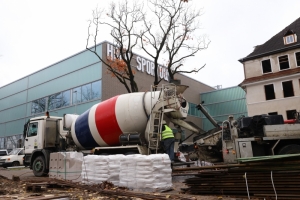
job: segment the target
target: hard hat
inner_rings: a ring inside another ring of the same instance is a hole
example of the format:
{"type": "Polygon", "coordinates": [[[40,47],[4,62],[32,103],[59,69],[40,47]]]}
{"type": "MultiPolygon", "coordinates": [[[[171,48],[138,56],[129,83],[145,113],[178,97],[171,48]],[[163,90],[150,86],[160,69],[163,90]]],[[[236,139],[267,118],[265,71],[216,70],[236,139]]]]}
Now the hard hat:
{"type": "Polygon", "coordinates": [[[162,124],[166,124],[166,121],[164,120],[162,120],[162,124]]]}

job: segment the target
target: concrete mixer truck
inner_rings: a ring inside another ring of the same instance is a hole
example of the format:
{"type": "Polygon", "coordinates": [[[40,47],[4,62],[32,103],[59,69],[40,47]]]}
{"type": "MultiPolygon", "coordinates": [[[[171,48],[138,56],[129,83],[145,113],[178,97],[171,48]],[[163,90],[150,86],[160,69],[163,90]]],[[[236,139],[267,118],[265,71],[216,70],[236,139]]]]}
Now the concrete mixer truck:
{"type": "Polygon", "coordinates": [[[48,112],[46,116],[35,117],[29,120],[24,126],[24,146],[25,152],[24,161],[25,165],[30,166],[36,176],[45,176],[49,171],[50,153],[64,151],[81,151],[89,155],[92,149],[94,154],[102,155],[113,154],[130,154],[137,153],[146,155],[161,152],[161,135],[162,121],[172,122],[180,131],[182,127],[196,133],[199,132],[197,128],[184,121],[187,116],[189,106],[187,101],[182,95],[188,86],[180,86],[171,84],[165,85],[150,92],[143,92],[124,94],[120,95],[99,103],[93,106],[88,110],[80,115],[66,114],[62,117],[49,116],[48,112]]]}

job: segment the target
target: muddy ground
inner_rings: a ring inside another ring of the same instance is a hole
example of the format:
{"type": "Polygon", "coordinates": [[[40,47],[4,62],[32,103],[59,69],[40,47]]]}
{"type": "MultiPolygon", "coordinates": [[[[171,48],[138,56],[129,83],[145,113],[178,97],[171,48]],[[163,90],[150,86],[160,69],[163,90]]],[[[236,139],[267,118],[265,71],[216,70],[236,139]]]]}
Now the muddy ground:
{"type": "Polygon", "coordinates": [[[173,177],[173,188],[169,191],[141,191],[137,190],[133,191],[125,188],[118,188],[108,183],[106,184],[90,186],[88,187],[76,184],[64,184],[60,181],[56,182],[52,179],[45,177],[34,177],[32,171],[27,168],[8,169],[0,168],[0,199],[6,200],[7,199],[20,199],[43,200],[49,199],[72,200],[86,200],[109,199],[111,200],[116,199],[131,199],[135,200],[140,199],[183,199],[206,200],[242,200],[243,198],[230,197],[226,196],[202,196],[183,194],[182,188],[187,188],[183,182],[186,177],[181,176],[177,177],[173,177]]]}

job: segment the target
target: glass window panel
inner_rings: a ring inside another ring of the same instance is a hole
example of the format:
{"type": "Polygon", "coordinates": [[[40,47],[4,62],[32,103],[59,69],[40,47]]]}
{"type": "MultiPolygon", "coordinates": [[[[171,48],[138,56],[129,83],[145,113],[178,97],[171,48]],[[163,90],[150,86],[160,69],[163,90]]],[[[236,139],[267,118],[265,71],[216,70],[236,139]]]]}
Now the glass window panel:
{"type": "Polygon", "coordinates": [[[189,106],[188,115],[191,115],[191,103],[189,101],[189,106]]]}
{"type": "Polygon", "coordinates": [[[199,110],[196,108],[195,107],[196,111],[196,116],[199,117],[200,117],[200,110],[199,110]]]}
{"type": "Polygon", "coordinates": [[[91,100],[91,90],[92,92],[91,88],[91,84],[86,84],[88,85],[83,85],[81,89],[81,98],[82,102],[88,101],[91,100]]]}
{"type": "Polygon", "coordinates": [[[93,82],[92,85],[91,99],[97,99],[101,98],[101,81],[95,81],[97,82],[93,82]]]}
{"type": "Polygon", "coordinates": [[[76,87],[78,88],[74,88],[72,91],[72,104],[77,104],[81,102],[81,87],[76,87]]]}
{"type": "Polygon", "coordinates": [[[60,102],[62,97],[62,93],[55,93],[57,94],[50,95],[48,98],[48,110],[52,110],[60,107],[60,102]]]}
{"type": "Polygon", "coordinates": [[[192,104],[191,107],[191,115],[195,116],[195,104],[192,104]]]}
{"type": "Polygon", "coordinates": [[[30,123],[28,129],[27,133],[27,137],[30,137],[38,135],[37,134],[38,126],[38,122],[33,122],[35,123],[30,123]]]}
{"type": "Polygon", "coordinates": [[[41,98],[43,99],[39,99],[32,102],[31,113],[38,113],[45,112],[46,108],[46,98],[41,98]]]}
{"type": "Polygon", "coordinates": [[[71,94],[70,90],[66,90],[68,91],[64,91],[62,94],[62,100],[61,98],[62,103],[61,101],[62,105],[61,106],[63,107],[71,105],[70,104],[70,94],[71,94]]]}
{"type": "Polygon", "coordinates": [[[5,141],[4,143],[5,139],[6,138],[2,137],[0,139],[0,149],[4,149],[5,148],[4,145],[5,141]]]}

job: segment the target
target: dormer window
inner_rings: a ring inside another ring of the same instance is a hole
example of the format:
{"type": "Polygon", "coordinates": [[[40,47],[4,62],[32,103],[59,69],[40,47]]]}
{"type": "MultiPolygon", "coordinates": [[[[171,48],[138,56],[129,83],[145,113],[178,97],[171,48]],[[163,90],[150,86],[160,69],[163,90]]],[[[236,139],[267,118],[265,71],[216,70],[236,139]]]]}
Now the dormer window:
{"type": "Polygon", "coordinates": [[[286,38],[286,44],[294,43],[295,42],[294,37],[294,35],[288,35],[290,36],[286,36],[285,40],[286,38]]]}
{"type": "Polygon", "coordinates": [[[284,36],[283,41],[284,39],[284,44],[286,45],[291,44],[297,42],[297,36],[292,30],[288,30],[284,36]]]}

